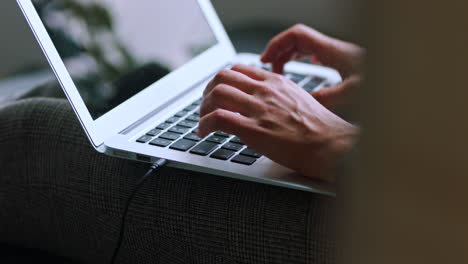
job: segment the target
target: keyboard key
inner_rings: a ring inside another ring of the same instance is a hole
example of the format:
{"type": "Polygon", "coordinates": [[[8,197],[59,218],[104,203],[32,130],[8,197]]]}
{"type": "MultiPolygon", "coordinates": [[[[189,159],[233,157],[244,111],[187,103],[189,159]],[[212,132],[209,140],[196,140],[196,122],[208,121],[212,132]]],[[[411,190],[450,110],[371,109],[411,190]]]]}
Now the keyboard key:
{"type": "Polygon", "coordinates": [[[175,123],[180,119],[176,117],[172,117],[170,118],[167,120],[166,119],[166,123],[173,124],[171,123],[175,123]]]}
{"type": "Polygon", "coordinates": [[[231,150],[236,152],[243,148],[243,145],[235,143],[229,142],[225,144],[221,147],[224,149],[231,150]]]}
{"type": "Polygon", "coordinates": [[[179,117],[179,118],[184,116],[188,114],[188,112],[183,110],[175,114],[175,117],[179,117]]]}
{"type": "Polygon", "coordinates": [[[187,121],[185,120],[180,122],[176,125],[189,128],[193,128],[193,127],[197,126],[197,122],[187,121]]]}
{"type": "Polygon", "coordinates": [[[235,153],[236,152],[224,149],[219,149],[210,156],[211,157],[217,159],[223,160],[227,160],[232,157],[235,153]]]}
{"type": "Polygon", "coordinates": [[[181,151],[186,151],[190,149],[191,148],[196,145],[196,142],[190,140],[184,139],[180,139],[172,145],[171,144],[170,148],[173,149],[181,151]]]}
{"type": "Polygon", "coordinates": [[[306,76],[300,74],[292,73],[288,73],[288,76],[287,77],[292,81],[296,83],[298,83],[305,79],[306,76]]]}
{"type": "Polygon", "coordinates": [[[152,139],[152,137],[147,135],[145,135],[143,136],[138,139],[137,138],[137,142],[142,143],[146,143],[152,139]]]}
{"type": "Polygon", "coordinates": [[[156,127],[156,129],[163,130],[165,130],[171,126],[171,124],[167,123],[164,123],[160,124],[160,125],[156,127]]]}
{"type": "Polygon", "coordinates": [[[200,118],[200,116],[195,114],[191,115],[184,120],[195,122],[199,122],[200,118]]]}
{"type": "Polygon", "coordinates": [[[166,147],[168,146],[173,142],[165,139],[159,138],[157,138],[155,139],[149,143],[149,144],[162,147],[166,147]]]}
{"type": "Polygon", "coordinates": [[[179,134],[184,134],[188,132],[190,130],[187,128],[182,127],[178,126],[174,126],[176,127],[173,127],[168,131],[171,132],[179,134]]]}
{"type": "Polygon", "coordinates": [[[192,104],[190,105],[183,110],[187,111],[191,111],[194,110],[199,106],[195,104],[192,104]]]}
{"type": "Polygon", "coordinates": [[[197,128],[193,130],[192,133],[198,134],[198,128],[197,128]]]}
{"type": "Polygon", "coordinates": [[[227,138],[214,135],[212,136],[208,137],[206,141],[218,144],[220,144],[224,143],[227,139],[227,138]]]}
{"type": "Polygon", "coordinates": [[[225,137],[230,137],[231,135],[227,133],[221,131],[217,131],[215,134],[216,136],[225,137]]]}
{"type": "Polygon", "coordinates": [[[159,135],[162,131],[158,129],[153,129],[149,131],[145,134],[147,135],[150,136],[154,136],[152,137],[159,135]]]}
{"type": "Polygon", "coordinates": [[[316,88],[322,83],[323,83],[324,79],[319,77],[314,77],[314,78],[304,85],[303,87],[306,91],[311,92],[316,88]]]}
{"type": "Polygon", "coordinates": [[[241,152],[240,155],[248,156],[256,158],[258,158],[262,157],[262,155],[249,148],[247,148],[241,152]]]}
{"type": "Polygon", "coordinates": [[[246,145],[239,139],[241,138],[235,137],[229,141],[233,142],[231,143],[238,143],[236,144],[246,145]]]}
{"type": "Polygon", "coordinates": [[[158,137],[161,138],[169,140],[173,140],[172,141],[177,139],[182,135],[170,132],[166,132],[162,134],[158,137]]]}
{"type": "Polygon", "coordinates": [[[204,141],[191,150],[190,153],[201,155],[205,156],[209,154],[213,151],[215,150],[218,145],[214,143],[204,141]]]}
{"type": "Polygon", "coordinates": [[[253,158],[246,156],[240,155],[238,155],[231,160],[233,162],[242,164],[247,165],[251,165],[257,161],[255,158],[253,158]]]}
{"type": "Polygon", "coordinates": [[[320,82],[318,83],[323,83],[326,79],[321,77],[314,76],[311,81],[320,82]]]}
{"type": "Polygon", "coordinates": [[[187,135],[183,138],[198,142],[202,140],[201,138],[196,135],[198,134],[191,133],[187,135]]]}

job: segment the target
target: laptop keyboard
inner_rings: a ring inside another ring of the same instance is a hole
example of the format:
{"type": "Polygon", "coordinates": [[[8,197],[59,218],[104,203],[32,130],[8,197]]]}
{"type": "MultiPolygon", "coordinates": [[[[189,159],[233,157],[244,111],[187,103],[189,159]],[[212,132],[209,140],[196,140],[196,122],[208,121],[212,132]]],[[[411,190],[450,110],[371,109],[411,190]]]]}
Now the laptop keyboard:
{"type": "MultiPolygon", "coordinates": [[[[312,92],[323,85],[324,87],[329,86],[329,84],[325,83],[326,79],[321,77],[309,75],[298,74],[298,73],[287,72],[286,71],[285,76],[286,77],[300,86],[305,90],[308,92],[312,92]]],[[[266,66],[261,67],[266,71],[271,71],[271,68],[266,66]]]]}
{"type": "MultiPolygon", "coordinates": [[[[322,78],[323,77],[311,76],[307,76],[295,73],[285,73],[286,77],[300,86],[305,90],[308,92],[312,92],[318,88],[324,83],[326,79],[322,78]]],[[[325,84],[324,86],[329,86],[329,84],[325,84]]]]}
{"type": "MultiPolygon", "coordinates": [[[[237,137],[221,131],[212,133],[204,138],[197,137],[198,127],[198,123],[200,119],[199,109],[202,99],[200,98],[180,111],[170,118],[146,132],[146,134],[138,138],[136,142],[162,148],[167,148],[183,152],[188,152],[195,155],[206,156],[215,159],[232,162],[249,166],[258,161],[263,155],[254,151],[247,146],[237,137]]],[[[324,83],[325,79],[317,76],[303,75],[295,73],[286,73],[285,76],[302,87],[309,92],[313,91],[324,83]]],[[[269,71],[269,68],[263,68],[269,71]]]]}
{"type": "Polygon", "coordinates": [[[146,132],[147,133],[136,140],[138,143],[147,144],[157,147],[168,148],[178,151],[187,152],[195,155],[208,156],[214,159],[229,161],[246,165],[253,165],[262,155],[249,148],[237,137],[221,131],[215,132],[204,138],[197,137],[198,127],[198,122],[200,118],[198,110],[201,103],[201,98],[194,102],[165,121],[146,132]]]}

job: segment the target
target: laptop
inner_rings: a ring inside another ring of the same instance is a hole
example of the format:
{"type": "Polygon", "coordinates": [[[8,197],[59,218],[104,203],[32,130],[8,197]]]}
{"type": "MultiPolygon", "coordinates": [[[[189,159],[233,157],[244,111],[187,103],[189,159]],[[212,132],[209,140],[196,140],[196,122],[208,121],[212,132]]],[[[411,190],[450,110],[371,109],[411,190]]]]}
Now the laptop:
{"type": "MultiPolygon", "coordinates": [[[[287,168],[276,163],[245,145],[237,136],[218,131],[202,139],[196,135],[203,90],[214,75],[221,70],[240,63],[268,68],[260,63],[258,54],[237,54],[212,5],[209,0],[179,0],[175,1],[149,0],[132,1],[120,0],[17,0],[19,5],[92,145],[97,151],[114,157],[151,163],[163,158],[169,161],[168,166],[205,173],[323,194],[333,194],[333,187],[302,176],[287,168]]],[[[341,77],[334,69],[297,62],[291,62],[285,66],[286,76],[309,92],[342,82],[341,77]]]]}

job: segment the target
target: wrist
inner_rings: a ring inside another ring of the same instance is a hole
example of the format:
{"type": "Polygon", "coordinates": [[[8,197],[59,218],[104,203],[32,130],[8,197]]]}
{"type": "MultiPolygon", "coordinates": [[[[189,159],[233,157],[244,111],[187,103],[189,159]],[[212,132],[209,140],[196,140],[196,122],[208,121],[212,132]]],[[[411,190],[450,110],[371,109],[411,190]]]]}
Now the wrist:
{"type": "Polygon", "coordinates": [[[337,173],[342,162],[355,146],[358,140],[360,132],[359,128],[345,121],[344,120],[344,125],[340,133],[336,135],[334,139],[330,145],[330,160],[328,170],[329,179],[333,182],[336,182],[337,173]]]}
{"type": "Polygon", "coordinates": [[[322,141],[321,146],[317,148],[318,150],[312,158],[313,161],[307,161],[308,166],[305,175],[313,178],[317,178],[327,182],[335,183],[338,169],[341,162],[354,147],[358,139],[360,132],[359,128],[341,119],[340,125],[333,128],[333,133],[324,133],[325,137],[322,141]]]}

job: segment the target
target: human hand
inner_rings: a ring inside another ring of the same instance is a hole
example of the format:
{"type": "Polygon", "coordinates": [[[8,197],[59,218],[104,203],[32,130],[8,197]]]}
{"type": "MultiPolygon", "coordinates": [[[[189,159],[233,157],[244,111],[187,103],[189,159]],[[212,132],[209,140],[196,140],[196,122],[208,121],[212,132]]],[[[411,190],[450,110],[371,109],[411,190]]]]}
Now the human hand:
{"type": "Polygon", "coordinates": [[[332,171],[340,157],[353,146],[358,129],[345,121],[324,107],[304,90],[291,81],[280,75],[262,70],[252,66],[238,65],[229,70],[223,70],[209,83],[204,93],[204,98],[200,111],[201,119],[199,123],[199,136],[204,137],[210,133],[218,130],[237,135],[244,142],[250,147],[265,155],[274,161],[307,176],[327,181],[334,181],[334,176],[332,171]]]}
{"type": "Polygon", "coordinates": [[[283,74],[285,64],[289,61],[306,57],[314,57],[318,62],[326,66],[336,69],[341,75],[344,81],[338,85],[325,88],[315,92],[311,93],[318,101],[328,108],[331,109],[349,102],[349,97],[356,88],[359,87],[362,81],[361,65],[365,51],[357,45],[332,38],[304,25],[297,25],[281,33],[270,41],[261,59],[265,63],[272,63],[274,73],[283,74]]]}

